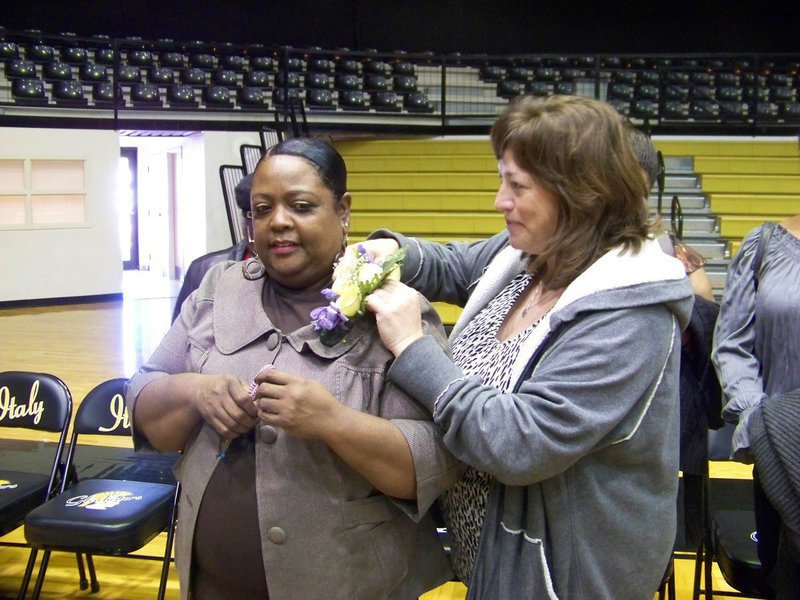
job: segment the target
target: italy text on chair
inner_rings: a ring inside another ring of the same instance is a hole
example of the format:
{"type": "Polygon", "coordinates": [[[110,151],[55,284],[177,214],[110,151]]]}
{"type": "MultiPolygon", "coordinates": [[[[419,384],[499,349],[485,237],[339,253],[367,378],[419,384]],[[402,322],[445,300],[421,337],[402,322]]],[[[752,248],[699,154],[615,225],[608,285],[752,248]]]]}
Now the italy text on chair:
{"type": "MultiPolygon", "coordinates": [[[[21,428],[58,434],[58,441],[48,449],[46,466],[28,465],[15,460],[14,456],[0,447],[0,535],[4,535],[22,525],[25,515],[31,510],[48,500],[57,489],[62,475],[60,464],[72,408],[72,400],[68,388],[59,378],[49,374],[30,372],[9,371],[0,373],[0,428],[21,428]]],[[[33,548],[30,553],[21,589],[27,587],[37,555],[37,550],[33,548]]]]}
{"type": "MultiPolygon", "coordinates": [[[[45,550],[32,597],[39,598],[51,551],[55,550],[85,553],[93,591],[99,590],[91,555],[125,556],[141,548],[163,531],[167,532],[158,596],[161,600],[165,593],[171,556],[179,486],[173,484],[117,479],[92,478],[75,481],[68,485],[62,484],[59,495],[29,513],[25,519],[25,538],[31,546],[45,550]]],[[[112,379],[102,383],[89,392],[77,409],[66,464],[67,471],[71,472],[80,451],[78,440],[80,435],[98,435],[131,436],[130,423],[124,401],[124,379],[112,379]]]]}

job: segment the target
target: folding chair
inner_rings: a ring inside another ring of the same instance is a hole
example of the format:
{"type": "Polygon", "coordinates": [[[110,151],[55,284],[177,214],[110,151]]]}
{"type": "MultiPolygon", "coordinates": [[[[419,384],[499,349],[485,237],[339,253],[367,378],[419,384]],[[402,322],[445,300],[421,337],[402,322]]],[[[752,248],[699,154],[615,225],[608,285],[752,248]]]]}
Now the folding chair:
{"type": "Polygon", "coordinates": [[[263,155],[265,150],[262,146],[253,144],[242,144],[240,147],[240,155],[244,169],[245,174],[249,174],[253,173],[259,161],[263,155]]]}
{"type": "MultiPolygon", "coordinates": [[[[51,551],[56,550],[85,554],[91,582],[91,590],[97,592],[99,588],[91,555],[128,556],[132,552],[141,548],[163,531],[167,532],[158,596],[159,600],[164,598],[171,558],[179,485],[117,479],[95,479],[78,480],[68,486],[63,481],[59,495],[30,512],[25,519],[24,528],[25,538],[32,547],[45,550],[33,594],[34,599],[40,595],[51,551]]],[[[78,407],[66,461],[67,473],[72,471],[78,449],[79,434],[98,435],[131,436],[128,414],[124,401],[124,385],[127,379],[112,379],[102,383],[89,392],[78,407]]]]}
{"type": "Polygon", "coordinates": [[[233,244],[237,244],[242,241],[244,228],[244,216],[236,201],[235,190],[236,186],[245,176],[245,168],[238,165],[220,165],[219,171],[226,211],[232,240],[233,244]]]}
{"type": "MultiPolygon", "coordinates": [[[[60,465],[72,409],[72,397],[67,387],[58,377],[49,374],[32,372],[9,371],[0,373],[0,428],[22,428],[39,431],[46,431],[60,434],[49,458],[49,472],[44,473],[30,469],[28,465],[18,465],[0,449],[0,519],[0,535],[4,535],[21,526],[26,515],[30,511],[48,500],[57,489],[63,474],[60,465]]],[[[21,588],[25,589],[30,579],[38,550],[33,547],[30,553],[21,588]]]]}
{"type": "MultiPolygon", "coordinates": [[[[752,503],[735,509],[727,508],[716,510],[712,508],[713,500],[710,496],[710,485],[708,473],[704,476],[702,493],[704,532],[703,541],[697,551],[695,563],[693,600],[697,600],[702,595],[708,600],[716,596],[756,598],[766,598],[768,594],[768,587],[762,573],[757,551],[757,534],[752,503]],[[712,572],[713,562],[717,562],[725,582],[737,591],[726,591],[713,588],[712,572]]],[[[718,437],[724,438],[732,432],[732,426],[727,425],[722,429],[710,432],[709,446],[711,449],[710,460],[728,460],[729,441],[724,444],[719,443],[713,438],[718,437]],[[714,448],[721,446],[725,448],[724,454],[714,454],[714,448]]]]}

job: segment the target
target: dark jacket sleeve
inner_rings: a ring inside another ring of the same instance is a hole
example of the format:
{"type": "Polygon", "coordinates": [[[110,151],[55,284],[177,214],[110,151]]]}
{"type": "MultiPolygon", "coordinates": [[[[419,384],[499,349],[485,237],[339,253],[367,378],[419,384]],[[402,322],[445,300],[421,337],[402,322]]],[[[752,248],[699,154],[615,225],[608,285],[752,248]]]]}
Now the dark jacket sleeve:
{"type": "Polygon", "coordinates": [[[208,270],[215,265],[226,260],[242,260],[246,246],[246,242],[242,242],[232,247],[206,254],[193,260],[187,270],[183,283],[176,299],[172,317],[173,323],[180,313],[182,305],[191,293],[199,287],[200,283],[208,270]]]}

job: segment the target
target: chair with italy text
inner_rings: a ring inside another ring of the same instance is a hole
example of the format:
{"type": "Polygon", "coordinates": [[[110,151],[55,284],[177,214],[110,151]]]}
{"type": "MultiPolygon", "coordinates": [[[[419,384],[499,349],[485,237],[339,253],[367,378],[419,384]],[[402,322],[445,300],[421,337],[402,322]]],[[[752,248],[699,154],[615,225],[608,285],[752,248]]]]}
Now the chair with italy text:
{"type": "Polygon", "coordinates": [[[125,379],[111,379],[100,384],[89,392],[77,409],[65,465],[66,472],[73,476],[62,481],[58,495],[29,513],[25,518],[24,531],[27,542],[33,547],[44,551],[32,598],[39,598],[52,551],[68,551],[85,555],[93,591],[100,590],[91,555],[142,557],[129,554],[141,548],[162,532],[167,531],[165,549],[161,557],[162,567],[158,598],[164,599],[172,551],[174,525],[176,516],[179,485],[173,482],[160,482],[120,479],[93,478],[79,479],[77,475],[76,457],[80,452],[79,435],[132,436],[124,398],[125,379]]]}
{"type": "MultiPolygon", "coordinates": [[[[66,385],[56,376],[43,373],[15,371],[0,372],[0,428],[17,428],[57,434],[57,442],[46,447],[47,465],[28,465],[4,447],[0,447],[0,521],[0,535],[4,535],[21,526],[26,515],[33,509],[47,501],[57,490],[62,476],[61,460],[72,409],[71,395],[66,385]]],[[[25,589],[30,579],[37,556],[37,549],[31,548],[21,588],[25,589]]]]}

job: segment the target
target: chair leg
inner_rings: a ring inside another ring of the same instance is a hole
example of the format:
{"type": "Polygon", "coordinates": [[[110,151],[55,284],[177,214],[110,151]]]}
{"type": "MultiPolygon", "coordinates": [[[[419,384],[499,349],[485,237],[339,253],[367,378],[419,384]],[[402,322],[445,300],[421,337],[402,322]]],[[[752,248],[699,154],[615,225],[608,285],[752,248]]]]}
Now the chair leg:
{"type": "Polygon", "coordinates": [[[92,593],[97,593],[100,588],[99,583],[97,579],[95,567],[93,561],[92,555],[87,553],[85,556],[88,572],[89,570],[90,588],[92,593]]]}
{"type": "Polygon", "coordinates": [[[701,542],[696,553],[694,569],[694,582],[692,600],[699,600],[700,587],[701,583],[701,573],[703,568],[704,558],[704,542],[701,542]]]}
{"type": "Polygon", "coordinates": [[[18,597],[18,600],[24,600],[27,592],[32,575],[38,553],[38,549],[32,547],[28,560],[21,585],[18,597]]]}
{"type": "Polygon", "coordinates": [[[79,575],[79,586],[80,590],[86,590],[89,586],[88,581],[86,577],[84,564],[81,552],[76,552],[76,559],[79,575]]]}
{"type": "Polygon", "coordinates": [[[51,552],[50,550],[44,550],[33,593],[33,600],[38,600],[40,596],[51,552]]]}
{"type": "Polygon", "coordinates": [[[168,578],[175,532],[175,525],[178,507],[178,501],[180,493],[180,485],[177,485],[170,516],[165,550],[158,595],[158,600],[164,600],[168,578]]]}

